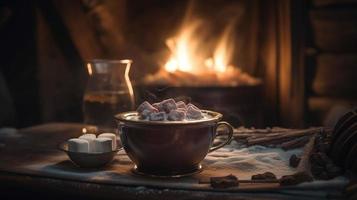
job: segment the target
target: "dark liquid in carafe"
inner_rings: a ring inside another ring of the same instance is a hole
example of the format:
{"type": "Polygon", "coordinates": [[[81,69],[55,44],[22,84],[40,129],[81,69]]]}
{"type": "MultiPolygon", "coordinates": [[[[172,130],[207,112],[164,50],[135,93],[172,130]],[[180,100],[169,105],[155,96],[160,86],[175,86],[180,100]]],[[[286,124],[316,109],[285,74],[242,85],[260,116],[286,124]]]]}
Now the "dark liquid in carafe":
{"type": "Polygon", "coordinates": [[[100,128],[116,128],[116,123],[114,117],[117,114],[121,112],[129,111],[133,109],[133,102],[131,102],[130,94],[126,92],[91,92],[84,95],[84,103],[83,107],[84,113],[84,120],[86,124],[96,125],[100,128]]]}

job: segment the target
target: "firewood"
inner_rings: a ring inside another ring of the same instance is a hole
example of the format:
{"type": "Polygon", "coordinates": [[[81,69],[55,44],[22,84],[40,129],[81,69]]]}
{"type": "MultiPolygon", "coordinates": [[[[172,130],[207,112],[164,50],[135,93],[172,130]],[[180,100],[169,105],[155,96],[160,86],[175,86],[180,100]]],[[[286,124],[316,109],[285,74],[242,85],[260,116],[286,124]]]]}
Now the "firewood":
{"type": "Polygon", "coordinates": [[[302,136],[304,137],[299,137],[290,141],[285,142],[281,144],[281,148],[286,151],[287,150],[288,150],[301,147],[305,145],[309,140],[309,136],[302,136]]]}
{"type": "Polygon", "coordinates": [[[253,134],[276,133],[285,132],[290,131],[295,129],[288,129],[279,127],[275,127],[271,128],[270,127],[263,129],[261,129],[249,128],[240,127],[234,130],[234,134],[253,134]]]}
{"type": "MultiPolygon", "coordinates": [[[[274,179],[258,180],[239,180],[238,178],[237,182],[240,183],[247,183],[251,184],[258,183],[279,183],[279,179],[274,179]]],[[[200,179],[198,183],[201,184],[210,184],[211,182],[210,178],[203,178],[201,179],[200,179]]]]}
{"type": "Polygon", "coordinates": [[[265,135],[263,134],[246,133],[241,133],[243,134],[234,134],[234,137],[237,138],[252,138],[265,137],[265,135]]]}
{"type": "MultiPolygon", "coordinates": [[[[263,137],[275,137],[285,133],[285,132],[293,130],[294,129],[288,129],[276,127],[272,128],[262,129],[253,129],[239,128],[234,130],[234,138],[239,140],[240,139],[253,139],[263,137]]],[[[220,131],[219,130],[218,135],[220,134],[224,131],[220,131]]]]}
{"type": "Polygon", "coordinates": [[[312,135],[321,131],[321,128],[310,128],[312,129],[300,130],[296,130],[289,132],[287,132],[278,136],[272,137],[263,137],[255,139],[248,139],[247,144],[250,145],[254,145],[269,144],[274,143],[278,141],[280,142],[286,140],[293,139],[304,136],[312,135]]]}
{"type": "Polygon", "coordinates": [[[244,133],[242,134],[234,134],[234,137],[239,138],[251,138],[249,139],[257,138],[274,137],[279,136],[283,134],[286,134],[284,133],[276,133],[262,134],[248,133],[244,133]]]}
{"type": "MultiPolygon", "coordinates": [[[[254,145],[258,145],[274,147],[280,147],[282,143],[288,142],[296,138],[292,137],[283,137],[285,138],[273,139],[272,139],[267,142],[265,142],[257,144],[252,144],[254,145]]],[[[247,141],[247,145],[250,146],[252,145],[250,143],[249,145],[249,140],[250,142],[249,138],[247,141]]],[[[256,139],[252,139],[250,140],[254,140],[256,139]]],[[[260,138],[263,139],[265,138],[260,138]]],[[[267,139],[269,139],[268,137],[267,139]]]]}

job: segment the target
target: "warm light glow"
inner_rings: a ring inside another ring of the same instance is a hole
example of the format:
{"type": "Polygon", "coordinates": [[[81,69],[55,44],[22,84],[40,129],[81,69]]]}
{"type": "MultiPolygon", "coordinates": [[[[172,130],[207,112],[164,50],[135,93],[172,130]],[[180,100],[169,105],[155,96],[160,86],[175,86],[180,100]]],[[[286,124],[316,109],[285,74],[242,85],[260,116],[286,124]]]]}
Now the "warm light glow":
{"type": "Polygon", "coordinates": [[[169,50],[169,55],[162,68],[156,74],[150,74],[145,77],[145,82],[149,84],[166,84],[178,86],[186,85],[187,86],[203,86],[214,85],[227,86],[250,85],[259,83],[259,80],[243,72],[240,68],[233,66],[232,61],[234,53],[234,34],[235,20],[230,21],[217,38],[209,34],[206,30],[210,30],[205,22],[199,19],[195,18],[188,14],[185,19],[177,35],[171,38],[167,39],[166,44],[169,50]]]}
{"type": "Polygon", "coordinates": [[[168,61],[165,65],[165,69],[169,72],[175,72],[177,70],[178,64],[176,60],[177,59],[172,59],[168,61]]]}
{"type": "Polygon", "coordinates": [[[212,55],[212,58],[207,58],[208,56],[203,54],[207,53],[207,49],[208,47],[200,36],[200,32],[198,30],[203,24],[198,20],[193,20],[184,25],[177,37],[171,38],[166,41],[166,43],[171,53],[170,57],[165,64],[164,67],[167,72],[174,73],[175,71],[179,71],[186,72],[197,75],[208,72],[206,70],[212,71],[216,73],[225,73],[230,64],[233,52],[232,32],[234,23],[229,24],[224,30],[222,34],[217,43],[216,47],[210,53],[208,50],[208,53],[212,55]]]}
{"type": "Polygon", "coordinates": [[[233,41],[232,35],[234,26],[234,23],[232,23],[227,26],[219,40],[217,45],[213,54],[213,68],[218,72],[222,72],[220,73],[226,72],[226,71],[229,66],[233,52],[233,41]]]}
{"type": "Polygon", "coordinates": [[[129,74],[132,62],[131,60],[122,60],[122,63],[125,63],[127,65],[125,69],[125,80],[129,91],[132,108],[130,109],[134,109],[134,98],[135,100],[134,95],[133,89],[129,76],[129,74]]]}
{"type": "Polygon", "coordinates": [[[200,21],[196,20],[187,25],[185,25],[183,29],[177,37],[168,39],[166,43],[171,53],[169,60],[165,63],[165,69],[169,72],[174,72],[177,70],[185,72],[191,72],[195,71],[194,67],[197,65],[199,57],[197,54],[198,50],[198,41],[195,37],[195,34],[200,25],[200,21]]]}
{"type": "Polygon", "coordinates": [[[91,76],[93,72],[92,71],[91,63],[90,65],[88,62],[87,67],[87,68],[89,76],[91,76]]]}

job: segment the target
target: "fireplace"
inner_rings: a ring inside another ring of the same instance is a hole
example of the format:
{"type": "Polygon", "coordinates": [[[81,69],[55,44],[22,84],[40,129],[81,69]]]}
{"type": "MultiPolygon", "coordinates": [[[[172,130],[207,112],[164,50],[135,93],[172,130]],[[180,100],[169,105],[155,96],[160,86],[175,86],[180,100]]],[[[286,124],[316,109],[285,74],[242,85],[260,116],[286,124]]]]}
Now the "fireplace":
{"type": "MultiPolygon", "coordinates": [[[[262,94],[261,79],[245,71],[253,71],[254,62],[239,62],[246,54],[238,44],[250,34],[251,29],[247,29],[247,19],[252,8],[248,1],[229,1],[222,3],[213,0],[211,6],[203,6],[203,2],[195,1],[187,1],[180,14],[168,22],[178,21],[177,25],[172,28],[176,31],[169,31],[171,27],[164,26],[160,29],[162,37],[156,37],[159,46],[156,51],[161,53],[154,55],[149,51],[142,51],[134,52],[133,56],[142,58],[142,65],[150,66],[150,61],[153,61],[150,72],[144,73],[143,78],[136,81],[137,101],[142,102],[146,100],[152,102],[169,98],[174,98],[197,104],[206,109],[213,109],[223,113],[225,118],[237,126],[262,126],[262,94]],[[248,65],[240,68],[236,65],[248,65]],[[214,10],[215,14],[207,13],[214,10]]],[[[128,2],[134,11],[142,5],[128,2]]],[[[140,17],[150,18],[151,14],[144,14],[140,17]]],[[[174,5],[170,5],[168,9],[176,10],[174,5]]],[[[162,21],[156,16],[152,20],[162,21]]],[[[143,45],[152,46],[144,41],[143,45]]],[[[157,5],[145,5],[150,8],[157,5]]]]}
{"type": "Polygon", "coordinates": [[[138,1],[118,0],[84,0],[67,2],[58,0],[31,2],[21,1],[16,2],[6,1],[1,6],[1,19],[0,24],[6,31],[2,32],[2,44],[9,50],[3,53],[4,66],[0,74],[5,86],[1,94],[7,96],[4,106],[7,113],[2,122],[22,127],[48,121],[82,121],[82,98],[87,77],[83,61],[99,58],[108,59],[117,59],[130,58],[133,62],[130,76],[135,90],[137,104],[144,100],[154,101],[169,97],[191,101],[205,108],[215,109],[224,113],[225,117],[235,125],[262,127],[278,125],[298,127],[321,124],[335,105],[346,105],[355,104],[354,68],[352,67],[356,57],[354,46],[355,17],[354,13],[355,3],[334,1],[325,2],[316,0],[299,1],[274,0],[269,2],[257,0],[162,1],[158,0],[138,1]],[[24,54],[13,53],[21,43],[24,54]],[[23,89],[24,85],[19,83],[29,83],[31,89],[23,89]],[[13,74],[19,75],[16,81],[12,78],[13,74]],[[329,77],[337,73],[336,80],[329,77]],[[15,113],[32,113],[19,116],[15,113]]]}
{"type": "MultiPolygon", "coordinates": [[[[279,81],[279,73],[282,72],[274,61],[277,57],[278,42],[272,43],[280,25],[274,24],[279,19],[289,15],[291,4],[277,1],[273,4],[256,0],[221,1],[217,0],[203,1],[168,1],[152,0],[143,2],[135,1],[113,1],[85,0],[68,3],[55,0],[50,2],[45,1],[33,6],[37,25],[37,39],[39,68],[32,78],[40,76],[37,99],[33,103],[39,102],[37,121],[81,121],[82,115],[81,107],[83,92],[87,78],[82,61],[97,58],[116,59],[129,58],[134,60],[130,76],[135,90],[137,103],[147,100],[152,101],[170,97],[191,101],[207,109],[214,109],[223,113],[226,119],[236,125],[261,127],[282,124],[280,116],[281,108],[289,110],[284,104],[288,99],[281,100],[287,95],[280,94],[279,81]],[[278,12],[288,12],[281,16],[277,16],[278,12]],[[58,44],[54,49],[52,43],[58,44]],[[62,79],[69,80],[62,83],[62,79]],[[62,66],[75,66],[70,68],[62,66]]],[[[284,120],[291,116],[284,113],[284,120]]],[[[288,29],[285,34],[290,34],[288,29]]],[[[279,36],[276,40],[283,38],[279,36]]],[[[282,78],[287,79],[289,75],[282,78]]]]}

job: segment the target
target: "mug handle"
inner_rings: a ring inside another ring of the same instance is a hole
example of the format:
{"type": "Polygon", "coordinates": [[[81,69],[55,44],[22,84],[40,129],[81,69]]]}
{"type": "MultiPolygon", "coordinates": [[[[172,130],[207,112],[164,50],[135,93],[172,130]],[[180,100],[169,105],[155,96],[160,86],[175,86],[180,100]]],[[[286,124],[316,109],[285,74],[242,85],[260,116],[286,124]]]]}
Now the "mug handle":
{"type": "Polygon", "coordinates": [[[218,122],[215,128],[215,131],[216,133],[219,126],[224,126],[228,128],[228,136],[227,140],[215,146],[212,146],[209,150],[209,152],[212,152],[224,146],[232,141],[233,137],[233,128],[228,122],[222,121],[223,122],[218,122]]]}

